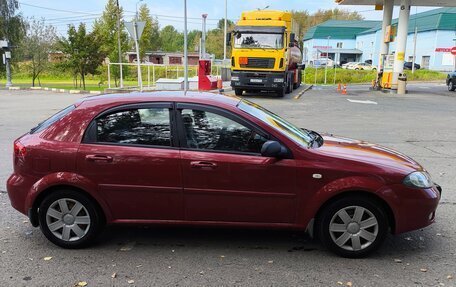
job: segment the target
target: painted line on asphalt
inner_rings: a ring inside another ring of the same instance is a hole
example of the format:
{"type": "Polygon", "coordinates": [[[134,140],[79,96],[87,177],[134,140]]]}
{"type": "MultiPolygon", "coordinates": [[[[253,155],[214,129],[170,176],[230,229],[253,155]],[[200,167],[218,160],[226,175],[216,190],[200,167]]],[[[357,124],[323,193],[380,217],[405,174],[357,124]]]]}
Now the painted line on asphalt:
{"type": "Polygon", "coordinates": [[[355,103],[368,104],[372,104],[377,105],[378,103],[373,101],[367,100],[358,100],[346,99],[350,102],[355,103]]]}

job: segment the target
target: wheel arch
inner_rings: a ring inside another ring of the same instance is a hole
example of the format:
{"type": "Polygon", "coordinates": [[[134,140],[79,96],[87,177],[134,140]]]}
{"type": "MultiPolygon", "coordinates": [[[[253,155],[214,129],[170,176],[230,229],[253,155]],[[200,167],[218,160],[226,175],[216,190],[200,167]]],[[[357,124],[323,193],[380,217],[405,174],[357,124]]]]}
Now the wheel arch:
{"type": "MultiPolygon", "coordinates": [[[[326,207],[332,203],[342,198],[352,196],[356,196],[368,198],[378,203],[385,212],[387,217],[388,223],[391,233],[395,233],[396,224],[394,212],[393,211],[388,203],[376,193],[370,192],[363,190],[348,190],[337,194],[327,199],[318,209],[315,215],[313,224],[316,226],[311,230],[316,230],[319,226],[319,218],[321,218],[321,214],[326,207]]],[[[313,231],[313,234],[318,234],[318,232],[313,231]]]]}
{"type": "Polygon", "coordinates": [[[106,223],[108,219],[109,215],[106,210],[94,196],[85,190],[79,187],[70,184],[62,183],[63,184],[58,184],[50,186],[42,190],[35,198],[31,206],[28,211],[28,215],[31,222],[33,226],[37,227],[39,225],[38,214],[38,210],[40,205],[45,198],[50,194],[56,192],[60,190],[70,190],[82,194],[88,198],[93,202],[100,214],[104,223],[106,223]]]}

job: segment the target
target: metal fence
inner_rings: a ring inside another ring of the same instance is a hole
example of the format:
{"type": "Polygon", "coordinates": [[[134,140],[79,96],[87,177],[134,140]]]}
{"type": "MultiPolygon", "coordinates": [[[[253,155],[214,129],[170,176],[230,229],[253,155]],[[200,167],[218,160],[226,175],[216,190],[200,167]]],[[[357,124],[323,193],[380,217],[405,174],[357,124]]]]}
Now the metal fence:
{"type": "MultiPolygon", "coordinates": [[[[112,90],[117,82],[116,88],[134,88],[138,87],[138,80],[137,63],[108,63],[107,68],[107,78],[108,88],[112,90]],[[120,66],[122,66],[122,79],[120,79],[120,66]]],[[[143,87],[151,88],[155,87],[157,80],[162,78],[173,79],[184,77],[184,65],[170,65],[147,63],[141,63],[140,65],[143,87]]],[[[188,65],[188,78],[196,77],[198,74],[198,65],[188,65]]],[[[220,77],[222,65],[213,65],[211,67],[211,75],[220,77]]]]}

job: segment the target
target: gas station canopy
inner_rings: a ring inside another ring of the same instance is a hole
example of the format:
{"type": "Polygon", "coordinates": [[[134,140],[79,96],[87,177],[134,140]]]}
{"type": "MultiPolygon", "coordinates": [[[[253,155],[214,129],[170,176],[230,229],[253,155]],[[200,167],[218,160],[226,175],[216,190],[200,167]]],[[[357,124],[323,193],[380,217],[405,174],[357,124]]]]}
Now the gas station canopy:
{"type": "MultiPolygon", "coordinates": [[[[423,6],[444,7],[456,7],[456,0],[412,0],[411,3],[412,6],[423,6]]],[[[383,5],[383,0],[336,0],[336,3],[342,5],[383,5]]],[[[394,0],[394,5],[401,5],[401,1],[399,0],[394,0]]]]}

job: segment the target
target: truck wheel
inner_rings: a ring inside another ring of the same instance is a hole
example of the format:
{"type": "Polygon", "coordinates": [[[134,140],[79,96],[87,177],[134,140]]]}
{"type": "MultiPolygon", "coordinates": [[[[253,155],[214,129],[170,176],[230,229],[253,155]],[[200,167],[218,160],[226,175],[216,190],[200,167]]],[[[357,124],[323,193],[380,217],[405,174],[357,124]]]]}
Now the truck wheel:
{"type": "Polygon", "coordinates": [[[451,80],[450,80],[448,84],[448,90],[450,91],[454,91],[456,90],[456,86],[454,82],[451,80]]]}
{"type": "Polygon", "coordinates": [[[298,82],[293,84],[293,88],[296,89],[300,87],[301,86],[302,78],[302,74],[300,70],[298,73],[298,82]]]}
{"type": "Polygon", "coordinates": [[[288,94],[293,92],[293,83],[291,75],[292,74],[288,74],[287,79],[287,81],[286,85],[287,83],[286,93],[288,94]]]}
{"type": "Polygon", "coordinates": [[[277,96],[280,97],[284,97],[284,96],[286,92],[286,87],[284,86],[283,88],[277,91],[277,96]]]}
{"type": "Polygon", "coordinates": [[[239,89],[235,89],[235,95],[238,96],[242,96],[243,92],[243,90],[239,89]]]}

